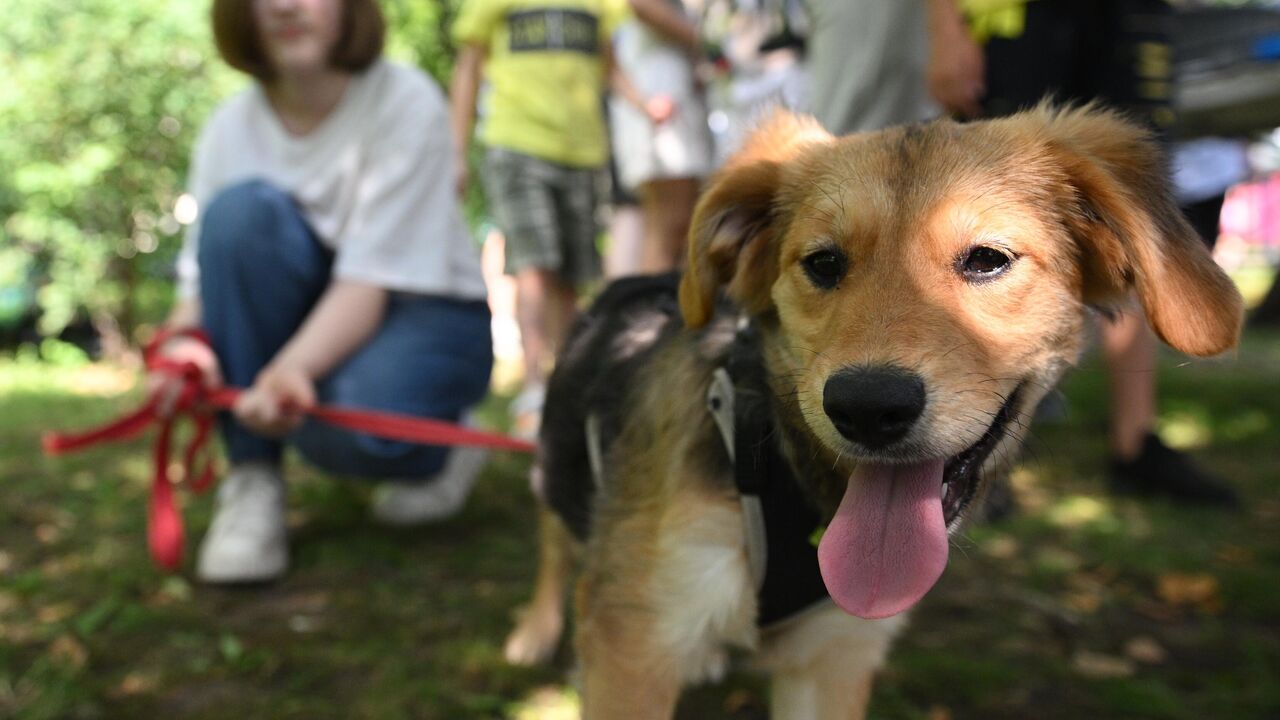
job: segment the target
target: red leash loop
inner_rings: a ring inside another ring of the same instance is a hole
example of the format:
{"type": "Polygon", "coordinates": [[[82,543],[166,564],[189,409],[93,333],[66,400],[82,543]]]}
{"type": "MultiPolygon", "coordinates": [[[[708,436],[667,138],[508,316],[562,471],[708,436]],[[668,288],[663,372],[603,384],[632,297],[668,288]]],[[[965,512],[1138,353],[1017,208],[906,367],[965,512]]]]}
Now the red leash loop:
{"type": "MultiPolygon", "coordinates": [[[[168,571],[175,571],[181,566],[184,550],[184,525],[176,504],[174,488],[179,482],[187,481],[194,492],[203,493],[212,486],[215,476],[214,460],[206,455],[217,411],[231,409],[241,391],[235,388],[208,389],[204,386],[201,370],[192,362],[177,363],[159,356],[161,345],[175,337],[189,337],[208,344],[207,336],[198,329],[161,330],[144,350],[145,365],[151,371],[179,378],[182,384],[167,398],[164,387],[156,391],[138,409],[102,426],[78,433],[44,433],[41,446],[48,456],[71,452],[101,443],[132,439],[154,424],[159,426],[153,450],[153,477],[148,509],[148,545],[155,564],[168,571]],[[181,456],[182,478],[175,480],[170,473],[170,450],[174,424],[182,417],[190,418],[195,430],[181,456]]],[[[422,444],[474,446],[533,453],[535,444],[505,436],[457,426],[446,422],[392,413],[323,406],[317,406],[308,412],[317,419],[342,428],[390,439],[422,444]]]]}

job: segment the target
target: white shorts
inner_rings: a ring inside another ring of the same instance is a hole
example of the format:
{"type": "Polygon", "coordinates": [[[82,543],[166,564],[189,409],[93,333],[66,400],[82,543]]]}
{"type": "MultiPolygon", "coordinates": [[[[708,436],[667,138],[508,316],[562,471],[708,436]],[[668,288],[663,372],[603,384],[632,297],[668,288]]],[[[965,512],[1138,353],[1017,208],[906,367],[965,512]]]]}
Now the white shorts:
{"type": "Polygon", "coordinates": [[[633,192],[640,186],[652,180],[686,178],[703,178],[712,171],[712,145],[705,104],[701,97],[691,94],[675,98],[675,114],[667,122],[656,125],[638,109],[621,99],[613,98],[610,102],[612,146],[620,183],[626,189],[633,192]]]}

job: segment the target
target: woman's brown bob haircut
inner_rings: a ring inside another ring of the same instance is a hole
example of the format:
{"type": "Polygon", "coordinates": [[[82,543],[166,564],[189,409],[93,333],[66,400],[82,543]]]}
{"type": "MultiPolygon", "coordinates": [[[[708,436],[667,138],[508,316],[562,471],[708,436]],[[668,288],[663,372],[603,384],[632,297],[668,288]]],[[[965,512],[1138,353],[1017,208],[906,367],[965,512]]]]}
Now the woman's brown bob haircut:
{"type": "MultiPolygon", "coordinates": [[[[214,0],[212,7],[213,32],[218,50],[229,65],[254,77],[264,83],[273,80],[274,71],[263,49],[253,15],[253,0],[214,0]]],[[[385,22],[376,0],[343,0],[342,32],[333,49],[330,61],[332,67],[354,73],[366,69],[381,55],[385,36],[385,22]]]]}

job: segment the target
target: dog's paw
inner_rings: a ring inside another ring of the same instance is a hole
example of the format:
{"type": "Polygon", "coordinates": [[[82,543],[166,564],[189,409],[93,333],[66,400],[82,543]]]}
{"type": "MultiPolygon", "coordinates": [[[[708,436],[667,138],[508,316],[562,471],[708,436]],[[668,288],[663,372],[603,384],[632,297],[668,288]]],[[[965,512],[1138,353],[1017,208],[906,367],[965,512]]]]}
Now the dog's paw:
{"type": "Polygon", "coordinates": [[[520,666],[530,666],[545,663],[553,656],[558,645],[562,627],[562,620],[559,613],[540,613],[528,610],[523,613],[518,625],[507,638],[504,648],[504,657],[509,664],[520,666]]]}

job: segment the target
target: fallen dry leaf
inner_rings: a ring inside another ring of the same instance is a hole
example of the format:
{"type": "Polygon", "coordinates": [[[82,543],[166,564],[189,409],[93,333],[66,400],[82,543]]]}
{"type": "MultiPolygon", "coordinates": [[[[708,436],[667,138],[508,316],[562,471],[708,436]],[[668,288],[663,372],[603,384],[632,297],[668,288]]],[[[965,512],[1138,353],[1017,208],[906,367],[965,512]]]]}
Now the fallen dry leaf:
{"type": "Polygon", "coordinates": [[[1124,647],[1126,656],[1138,662],[1146,664],[1161,664],[1167,659],[1167,651],[1153,638],[1149,636],[1137,636],[1127,641],[1124,647]]]}
{"type": "Polygon", "coordinates": [[[42,544],[49,545],[57,543],[62,538],[62,531],[59,527],[52,523],[41,523],[35,527],[35,537],[42,544]]]}
{"type": "Polygon", "coordinates": [[[1134,663],[1126,658],[1085,651],[1078,651],[1072,659],[1072,667],[1084,677],[1095,679],[1124,678],[1132,676],[1136,670],[1134,663]]]}
{"type": "Polygon", "coordinates": [[[1148,599],[1138,598],[1132,604],[1133,610],[1143,616],[1162,623],[1171,623],[1177,621],[1182,615],[1181,611],[1177,608],[1148,599]]]}
{"type": "Polygon", "coordinates": [[[1158,597],[1167,604],[1177,606],[1195,606],[1207,612],[1216,613],[1221,611],[1222,605],[1219,595],[1219,583],[1215,577],[1206,573],[1166,573],[1158,577],[1156,590],[1158,597]]]}
{"type": "Polygon", "coordinates": [[[39,622],[45,624],[55,624],[60,622],[71,616],[76,611],[76,606],[70,602],[60,602],[43,606],[38,609],[36,613],[36,617],[39,622]]]}
{"type": "Polygon", "coordinates": [[[153,691],[158,685],[158,679],[156,675],[152,673],[134,671],[127,674],[121,681],[117,688],[117,692],[122,695],[136,695],[153,691]]]}
{"type": "Polygon", "coordinates": [[[1236,565],[1253,565],[1256,561],[1255,553],[1252,549],[1232,544],[1227,544],[1220,548],[1216,554],[1217,559],[1225,563],[1236,565]]]}
{"type": "Polygon", "coordinates": [[[1087,614],[1095,614],[1102,604],[1103,600],[1101,593],[1092,591],[1085,591],[1080,591],[1064,593],[1062,600],[1066,606],[1080,613],[1087,614]]]}
{"type": "Polygon", "coordinates": [[[83,668],[88,659],[88,652],[84,645],[69,634],[64,634],[55,639],[51,644],[49,650],[49,655],[56,663],[79,670],[83,668]]]}

